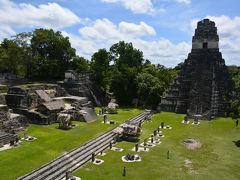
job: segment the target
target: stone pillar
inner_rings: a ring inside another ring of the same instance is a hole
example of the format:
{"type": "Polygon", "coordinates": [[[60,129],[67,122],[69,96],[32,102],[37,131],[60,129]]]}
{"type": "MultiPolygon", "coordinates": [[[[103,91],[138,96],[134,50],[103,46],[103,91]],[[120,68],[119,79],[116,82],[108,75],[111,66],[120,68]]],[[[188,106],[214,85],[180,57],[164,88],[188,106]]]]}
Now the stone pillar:
{"type": "Polygon", "coordinates": [[[69,171],[67,171],[65,175],[65,179],[68,180],[71,178],[71,172],[69,171]]]}
{"type": "Polygon", "coordinates": [[[164,122],[161,122],[161,127],[163,130],[164,126],[164,122]]]}
{"type": "Polygon", "coordinates": [[[91,159],[93,163],[95,160],[95,153],[92,153],[92,156],[91,159]]]}
{"type": "Polygon", "coordinates": [[[137,142],[135,145],[135,151],[138,152],[138,148],[139,144],[137,142]]]}
{"type": "Polygon", "coordinates": [[[104,124],[107,122],[107,115],[105,113],[103,116],[104,124]]]}
{"type": "Polygon", "coordinates": [[[122,176],[126,176],[126,167],[124,166],[122,174],[122,176]]]}
{"type": "Polygon", "coordinates": [[[148,139],[145,139],[144,142],[144,149],[146,152],[147,140],[148,139]]]}
{"type": "Polygon", "coordinates": [[[139,125],[140,128],[142,125],[142,120],[140,120],[139,125]]]}
{"type": "Polygon", "coordinates": [[[157,136],[157,132],[158,131],[154,130],[153,135],[156,136],[157,136]]]}

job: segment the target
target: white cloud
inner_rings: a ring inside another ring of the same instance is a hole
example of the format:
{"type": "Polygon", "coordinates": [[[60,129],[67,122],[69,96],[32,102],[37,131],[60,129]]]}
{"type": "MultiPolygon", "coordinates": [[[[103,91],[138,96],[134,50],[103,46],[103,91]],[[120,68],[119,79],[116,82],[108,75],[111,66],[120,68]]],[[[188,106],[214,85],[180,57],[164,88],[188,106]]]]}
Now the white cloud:
{"type": "MultiPolygon", "coordinates": [[[[109,3],[116,3],[121,5],[125,8],[131,11],[136,14],[148,14],[152,15],[157,13],[158,12],[166,12],[166,9],[164,8],[158,8],[160,9],[155,8],[153,4],[155,2],[156,4],[157,0],[101,0],[102,2],[109,3]]],[[[162,4],[164,4],[164,1],[177,3],[185,5],[187,5],[191,4],[191,0],[161,0],[163,1],[162,4]]]]}
{"type": "Polygon", "coordinates": [[[150,26],[143,22],[139,22],[141,23],[138,25],[137,25],[133,23],[121,22],[119,25],[119,29],[122,33],[131,34],[133,36],[151,35],[156,35],[156,33],[153,27],[150,26]]]}
{"type": "Polygon", "coordinates": [[[187,5],[191,4],[191,0],[175,0],[176,2],[187,5]]]}
{"type": "MultiPolygon", "coordinates": [[[[221,15],[223,16],[207,16],[206,18],[210,19],[210,20],[215,22],[217,29],[218,27],[219,43],[219,48],[223,55],[223,57],[228,65],[235,64],[239,65],[240,49],[240,30],[239,32],[240,26],[240,17],[238,16],[231,18],[227,16],[221,15]]],[[[200,21],[195,19],[196,20],[192,20],[191,25],[192,25],[192,29],[195,29],[197,25],[197,21],[200,21]]]]}
{"type": "Polygon", "coordinates": [[[8,37],[7,34],[11,35],[14,33],[13,28],[26,28],[39,27],[48,28],[59,29],[73,25],[81,21],[73,12],[68,9],[62,7],[56,3],[42,4],[38,6],[34,6],[30,4],[22,3],[18,4],[13,2],[9,0],[0,0],[0,23],[2,27],[0,29],[1,36],[8,37]]]}
{"type": "MultiPolygon", "coordinates": [[[[126,9],[130,10],[134,13],[139,14],[152,14],[156,12],[156,11],[153,6],[152,0],[101,0],[102,2],[111,3],[118,3],[125,7],[126,9]]],[[[162,8],[161,12],[163,10],[162,8]]]]}
{"type": "Polygon", "coordinates": [[[0,25],[0,40],[4,39],[5,38],[9,37],[16,34],[15,32],[11,27],[2,25],[1,27],[0,25]]]}
{"type": "Polygon", "coordinates": [[[190,44],[185,42],[175,44],[168,40],[169,39],[162,38],[152,41],[144,40],[143,36],[154,36],[156,33],[153,27],[150,26],[144,22],[137,24],[125,22],[121,22],[117,25],[113,23],[107,19],[98,19],[90,25],[84,27],[79,30],[79,35],[74,35],[63,32],[64,36],[69,36],[73,47],[77,49],[78,54],[87,58],[91,58],[91,55],[99,49],[102,48],[109,48],[111,45],[120,41],[131,42],[133,43],[134,47],[143,51],[145,58],[149,59],[154,63],[158,63],[163,64],[169,67],[172,66],[172,67],[176,65],[187,57],[187,54],[190,50],[190,44]]]}
{"type": "Polygon", "coordinates": [[[27,4],[23,3],[17,4],[8,0],[0,0],[0,22],[1,24],[5,24],[10,26],[25,27],[33,27],[38,26],[50,28],[57,28],[57,29],[65,27],[70,26],[79,22],[80,22],[80,19],[72,12],[68,9],[62,7],[56,3],[54,3],[42,4],[38,6],[37,7],[30,4],[27,4]]]}

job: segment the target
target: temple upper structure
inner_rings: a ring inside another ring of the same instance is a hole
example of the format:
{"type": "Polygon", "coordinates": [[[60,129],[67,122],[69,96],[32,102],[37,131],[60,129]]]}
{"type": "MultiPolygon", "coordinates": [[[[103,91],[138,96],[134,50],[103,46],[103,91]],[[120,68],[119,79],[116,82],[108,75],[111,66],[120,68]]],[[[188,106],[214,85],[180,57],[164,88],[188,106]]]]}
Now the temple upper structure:
{"type": "Polygon", "coordinates": [[[209,19],[205,19],[199,22],[198,22],[196,30],[195,29],[195,34],[192,39],[192,49],[214,49],[219,48],[219,37],[217,33],[217,28],[215,27],[215,23],[209,20],[209,19]]]}
{"type": "Polygon", "coordinates": [[[234,83],[229,74],[223,58],[221,52],[219,52],[219,37],[217,33],[217,29],[214,22],[207,19],[198,22],[192,41],[192,49],[187,58],[184,62],[178,75],[168,90],[167,95],[162,99],[161,108],[163,111],[167,111],[179,113],[187,113],[189,116],[194,115],[202,115],[206,119],[218,116],[227,116],[230,111],[230,104],[235,95],[234,87],[234,83]]]}

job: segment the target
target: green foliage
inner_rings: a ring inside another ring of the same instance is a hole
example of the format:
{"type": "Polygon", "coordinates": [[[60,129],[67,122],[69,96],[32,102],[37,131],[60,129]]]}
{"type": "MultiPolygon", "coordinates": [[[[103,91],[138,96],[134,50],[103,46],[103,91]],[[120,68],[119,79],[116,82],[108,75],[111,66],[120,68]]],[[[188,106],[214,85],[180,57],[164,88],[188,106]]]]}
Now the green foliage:
{"type": "Polygon", "coordinates": [[[110,60],[110,56],[109,51],[108,53],[106,49],[99,49],[98,52],[94,53],[91,60],[91,69],[94,75],[94,77],[95,81],[99,84],[101,88],[105,91],[107,90],[110,80],[110,60]]]}
{"type": "Polygon", "coordinates": [[[235,85],[238,95],[240,95],[240,67],[234,66],[229,66],[228,68],[231,76],[235,83],[235,85]]]}
{"type": "Polygon", "coordinates": [[[121,41],[112,45],[108,51],[105,49],[100,49],[95,53],[93,54],[90,62],[82,57],[76,56],[75,49],[72,48],[68,37],[64,37],[59,31],[56,32],[51,29],[36,29],[32,32],[28,33],[21,33],[9,39],[4,39],[0,46],[0,72],[10,72],[14,74],[23,76],[34,81],[64,80],[64,72],[69,69],[72,69],[78,72],[92,72],[93,78],[105,95],[112,94],[118,101],[122,105],[130,105],[133,99],[136,98],[140,99],[144,105],[151,106],[156,106],[162,95],[172,81],[176,74],[177,70],[172,69],[168,69],[161,65],[152,65],[150,61],[144,59],[143,52],[133,47],[132,43],[128,43],[121,41]]]}
{"type": "Polygon", "coordinates": [[[34,73],[30,73],[30,75],[34,74],[34,78],[39,79],[63,79],[64,77],[64,73],[67,69],[68,71],[70,61],[75,55],[75,49],[72,48],[68,37],[63,37],[60,31],[54,32],[51,28],[50,30],[46,29],[37,29],[33,31],[31,42],[32,58],[33,62],[32,67],[32,71],[35,71],[35,75],[34,73]]]}
{"type": "Polygon", "coordinates": [[[142,66],[144,60],[143,56],[143,52],[133,47],[132,43],[126,43],[123,41],[118,42],[120,43],[113,44],[110,48],[110,52],[115,65],[116,65],[117,69],[121,70],[123,67],[123,70],[126,66],[129,67],[134,67],[140,70],[142,66]]]}
{"type": "Polygon", "coordinates": [[[84,72],[88,72],[90,69],[90,65],[88,60],[87,60],[83,57],[75,56],[77,57],[74,57],[72,61],[70,63],[70,69],[73,70],[74,70],[79,73],[84,72]]]}
{"type": "Polygon", "coordinates": [[[167,68],[163,66],[158,64],[157,67],[158,71],[158,75],[157,75],[160,80],[163,81],[164,85],[164,88],[165,90],[169,88],[170,84],[172,83],[174,79],[177,75],[178,74],[178,70],[170,68],[167,68]]]}
{"type": "Polygon", "coordinates": [[[164,88],[162,83],[158,78],[153,76],[152,74],[146,73],[139,73],[137,77],[137,79],[138,93],[140,102],[144,102],[144,105],[147,106],[151,106],[156,107],[159,102],[160,102],[162,93],[164,88]]]}
{"type": "Polygon", "coordinates": [[[0,46],[0,72],[8,72],[26,77],[32,80],[50,80],[63,79],[64,73],[69,67],[70,62],[75,56],[75,49],[72,48],[70,43],[68,37],[63,37],[61,32],[55,32],[51,29],[36,29],[30,33],[21,33],[15,36],[10,39],[4,39],[0,46]]]}
{"type": "Polygon", "coordinates": [[[230,116],[234,119],[236,119],[240,117],[240,102],[239,98],[240,94],[240,67],[236,66],[229,66],[228,69],[232,79],[234,80],[236,89],[237,97],[237,99],[236,100],[232,102],[231,106],[232,112],[231,111],[230,116]]]}
{"type": "Polygon", "coordinates": [[[173,80],[177,73],[177,70],[173,69],[168,69],[161,65],[156,66],[151,64],[150,60],[145,60],[141,51],[133,47],[132,43],[128,43],[121,41],[112,45],[110,48],[109,53],[106,49],[101,49],[92,56],[91,65],[91,70],[94,74],[95,80],[102,88],[106,93],[109,91],[113,93],[119,104],[124,105],[131,105],[133,99],[138,98],[143,106],[144,105],[154,107],[160,102],[161,97],[163,93],[168,87],[173,80]]]}
{"type": "Polygon", "coordinates": [[[236,119],[240,117],[240,100],[238,99],[234,101],[234,103],[233,101],[231,105],[232,111],[230,115],[233,119],[236,119]]]}
{"type": "Polygon", "coordinates": [[[115,44],[110,47],[110,53],[114,64],[112,65],[114,66],[113,71],[113,75],[110,87],[111,87],[111,90],[114,94],[119,103],[122,104],[128,105],[132,103],[133,98],[136,98],[137,87],[136,78],[138,73],[141,72],[143,65],[144,60],[143,55],[143,53],[139,50],[134,48],[132,44],[133,43],[125,43],[124,41],[120,41],[120,42],[115,44]]]}
{"type": "Polygon", "coordinates": [[[137,93],[136,75],[137,75],[136,70],[135,68],[127,67],[125,67],[122,71],[114,69],[116,70],[114,71],[111,83],[111,89],[110,89],[114,94],[116,98],[120,104],[127,105],[131,104],[133,97],[134,99],[137,95],[136,91],[137,93]]]}
{"type": "Polygon", "coordinates": [[[106,107],[107,112],[110,114],[118,114],[118,109],[116,108],[106,107]]]}
{"type": "Polygon", "coordinates": [[[147,106],[152,106],[154,109],[160,101],[162,96],[163,96],[163,92],[167,90],[170,84],[176,76],[177,72],[176,70],[172,69],[165,68],[164,66],[157,64],[159,65],[153,65],[148,63],[144,65],[144,67],[141,74],[140,72],[137,77],[138,93],[140,101],[140,102],[144,102],[142,103],[147,106]]]}
{"type": "Polygon", "coordinates": [[[0,71],[3,72],[10,72],[17,75],[25,76],[27,73],[27,67],[28,59],[30,56],[27,45],[21,44],[15,39],[12,40],[4,39],[0,46],[0,71]]]}

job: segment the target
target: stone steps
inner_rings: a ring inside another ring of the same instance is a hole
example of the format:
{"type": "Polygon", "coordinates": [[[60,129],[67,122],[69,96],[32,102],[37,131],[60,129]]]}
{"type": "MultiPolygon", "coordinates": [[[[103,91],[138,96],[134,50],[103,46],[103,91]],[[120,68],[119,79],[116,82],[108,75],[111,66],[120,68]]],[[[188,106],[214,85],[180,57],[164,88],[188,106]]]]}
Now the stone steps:
{"type": "Polygon", "coordinates": [[[62,162],[58,165],[52,167],[54,168],[51,168],[51,174],[49,177],[49,173],[47,170],[46,172],[41,174],[40,176],[35,179],[37,180],[47,180],[56,179],[59,175],[60,174],[64,174],[70,169],[75,165],[83,165],[78,163],[82,161],[87,162],[90,158],[91,160],[92,153],[96,153],[97,155],[97,151],[100,147],[104,146],[109,145],[110,142],[113,142],[113,137],[115,137],[115,134],[108,134],[110,135],[103,137],[105,138],[99,139],[100,140],[93,142],[95,143],[87,147],[78,153],[76,153],[73,155],[69,157],[63,162],[62,162]]]}
{"type": "Polygon", "coordinates": [[[37,177],[47,176],[46,175],[47,172],[49,176],[51,174],[54,169],[54,167],[59,165],[63,163],[63,165],[65,161],[69,161],[67,160],[72,157],[73,159],[79,152],[80,154],[78,155],[82,155],[82,153],[86,152],[86,149],[88,149],[95,145],[99,140],[107,138],[112,137],[112,135],[111,131],[107,133],[85,144],[78,148],[73,150],[70,152],[66,154],[61,156],[53,161],[43,166],[37,170],[32,172],[28,175],[25,176],[21,178],[18,179],[22,179],[26,180],[35,179],[42,179],[37,177]]]}
{"type": "Polygon", "coordinates": [[[62,179],[58,177],[60,173],[64,178],[65,172],[70,171],[74,169],[74,170],[81,166],[87,162],[91,159],[93,153],[98,154],[102,151],[109,147],[110,143],[113,143],[113,137],[117,136],[115,135],[113,136],[110,137],[112,138],[104,139],[100,140],[100,143],[97,147],[97,144],[94,148],[90,149],[91,148],[85,149],[85,154],[84,154],[81,156],[77,157],[73,157],[73,160],[68,163],[65,163],[65,166],[63,166],[59,169],[49,176],[44,177],[42,180],[47,179],[45,180],[58,179],[62,179]]]}
{"type": "Polygon", "coordinates": [[[0,130],[2,130],[3,126],[3,120],[0,119],[0,130]]]}
{"type": "Polygon", "coordinates": [[[9,142],[13,139],[13,135],[8,133],[1,133],[0,131],[0,144],[4,144],[2,145],[6,144],[11,143],[9,142]]]}

